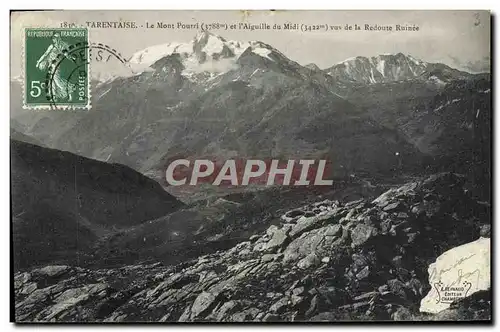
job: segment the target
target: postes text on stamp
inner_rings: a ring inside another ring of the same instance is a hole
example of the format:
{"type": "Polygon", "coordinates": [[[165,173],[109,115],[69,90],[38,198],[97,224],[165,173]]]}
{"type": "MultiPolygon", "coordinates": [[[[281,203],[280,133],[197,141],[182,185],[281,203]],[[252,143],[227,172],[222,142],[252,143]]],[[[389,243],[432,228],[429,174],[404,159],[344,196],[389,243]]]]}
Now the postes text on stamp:
{"type": "Polygon", "coordinates": [[[89,52],[88,47],[79,47],[79,45],[88,45],[88,30],[84,28],[61,29],[55,28],[27,28],[24,32],[25,41],[24,48],[24,108],[40,109],[57,107],[63,109],[90,109],[90,97],[89,52]]]}

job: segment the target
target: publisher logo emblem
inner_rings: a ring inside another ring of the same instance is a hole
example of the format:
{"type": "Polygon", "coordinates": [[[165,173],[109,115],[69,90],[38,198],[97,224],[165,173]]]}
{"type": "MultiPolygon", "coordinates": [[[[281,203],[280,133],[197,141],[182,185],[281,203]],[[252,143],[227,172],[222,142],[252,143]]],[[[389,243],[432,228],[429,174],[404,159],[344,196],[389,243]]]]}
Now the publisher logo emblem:
{"type": "Polygon", "coordinates": [[[438,296],[435,303],[445,303],[450,304],[458,300],[465,298],[472,287],[472,283],[467,281],[463,281],[461,285],[445,286],[440,280],[440,282],[433,284],[437,292],[438,296]]]}

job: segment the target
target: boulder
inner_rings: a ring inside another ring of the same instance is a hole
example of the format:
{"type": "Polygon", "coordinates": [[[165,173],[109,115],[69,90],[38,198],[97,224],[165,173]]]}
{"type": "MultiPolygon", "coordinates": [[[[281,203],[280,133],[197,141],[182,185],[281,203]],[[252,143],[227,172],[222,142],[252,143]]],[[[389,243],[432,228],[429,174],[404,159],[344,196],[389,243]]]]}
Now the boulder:
{"type": "Polygon", "coordinates": [[[288,229],[283,227],[284,228],[277,228],[277,227],[273,225],[267,230],[267,234],[272,238],[262,247],[262,251],[267,252],[274,252],[280,249],[288,240],[288,234],[287,236],[288,229]]]}
{"type": "Polygon", "coordinates": [[[351,235],[352,243],[354,247],[362,246],[364,244],[373,236],[377,234],[377,231],[375,227],[366,225],[364,224],[359,224],[351,231],[351,235]]]}
{"type": "Polygon", "coordinates": [[[208,312],[210,308],[214,307],[215,303],[217,299],[217,294],[213,294],[212,292],[201,292],[197,297],[193,303],[190,312],[191,310],[190,318],[193,319],[199,316],[208,312]]]}
{"type": "Polygon", "coordinates": [[[313,252],[302,259],[297,263],[297,266],[302,269],[309,269],[307,268],[313,267],[320,264],[322,262],[321,261],[317,255],[313,252]]]}
{"type": "Polygon", "coordinates": [[[491,225],[487,224],[486,225],[482,225],[480,228],[480,236],[486,238],[490,238],[491,236],[491,225]]]}
{"type": "Polygon", "coordinates": [[[329,251],[335,245],[336,241],[342,233],[342,226],[337,224],[333,225],[327,226],[304,233],[299,237],[291,242],[285,249],[283,260],[285,263],[299,260],[314,252],[315,252],[320,256],[322,251],[329,251]]]}
{"type": "Polygon", "coordinates": [[[61,275],[71,270],[72,269],[68,266],[64,265],[54,265],[50,266],[47,266],[33,271],[34,274],[36,274],[49,277],[56,277],[61,275]]]}
{"type": "Polygon", "coordinates": [[[305,232],[316,228],[320,228],[322,226],[332,217],[332,213],[325,212],[321,215],[314,216],[310,217],[302,217],[298,219],[296,224],[292,228],[290,232],[290,236],[294,238],[305,232]]]}
{"type": "Polygon", "coordinates": [[[283,297],[272,305],[271,306],[269,309],[270,312],[275,313],[281,313],[285,311],[289,301],[286,297],[283,297]]]}
{"type": "Polygon", "coordinates": [[[388,212],[395,210],[400,206],[400,202],[396,201],[397,202],[393,202],[387,205],[383,208],[383,211],[388,212]]]}

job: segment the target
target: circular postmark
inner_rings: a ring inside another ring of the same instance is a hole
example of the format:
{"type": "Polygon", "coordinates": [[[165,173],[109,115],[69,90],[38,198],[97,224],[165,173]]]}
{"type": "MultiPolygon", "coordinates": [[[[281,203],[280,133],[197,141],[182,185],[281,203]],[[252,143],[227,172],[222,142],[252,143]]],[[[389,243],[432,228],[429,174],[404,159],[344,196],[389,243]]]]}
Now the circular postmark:
{"type": "Polygon", "coordinates": [[[127,62],[123,56],[115,49],[105,44],[97,43],[79,42],[65,48],[58,53],[54,60],[52,60],[48,68],[45,80],[45,95],[51,109],[72,109],[91,108],[91,65],[100,63],[106,65],[111,61],[118,62],[121,66],[126,66],[127,62]]]}

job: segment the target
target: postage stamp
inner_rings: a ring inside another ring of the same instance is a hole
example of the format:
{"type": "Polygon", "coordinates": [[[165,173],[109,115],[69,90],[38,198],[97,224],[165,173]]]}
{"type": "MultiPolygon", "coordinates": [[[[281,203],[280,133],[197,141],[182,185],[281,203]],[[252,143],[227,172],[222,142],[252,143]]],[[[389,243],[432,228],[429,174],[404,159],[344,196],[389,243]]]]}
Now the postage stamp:
{"type": "Polygon", "coordinates": [[[26,28],[24,32],[25,41],[24,46],[24,107],[30,109],[46,109],[50,108],[71,109],[87,109],[91,108],[90,87],[90,67],[88,41],[88,30],[84,28],[61,29],[55,28],[26,28]]]}

